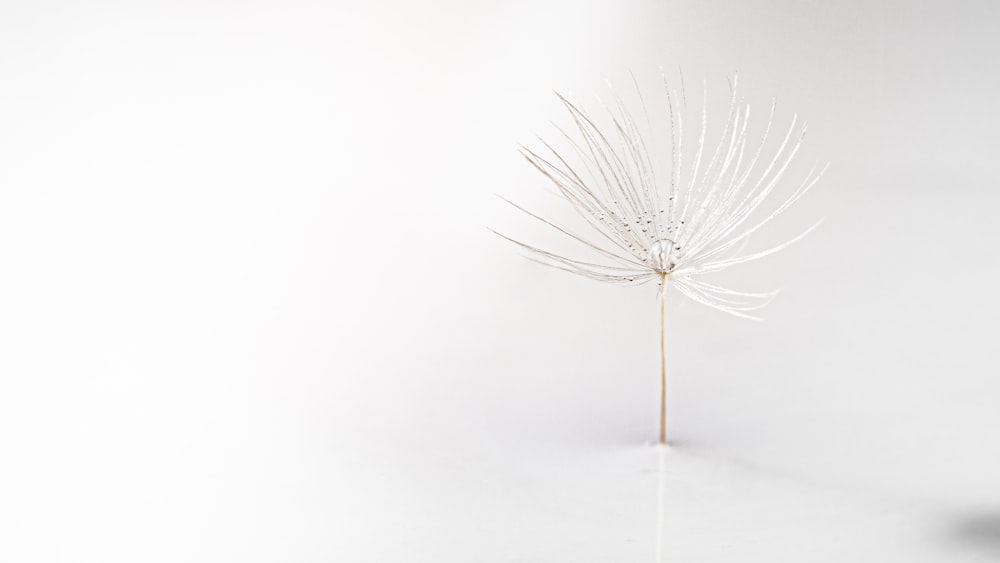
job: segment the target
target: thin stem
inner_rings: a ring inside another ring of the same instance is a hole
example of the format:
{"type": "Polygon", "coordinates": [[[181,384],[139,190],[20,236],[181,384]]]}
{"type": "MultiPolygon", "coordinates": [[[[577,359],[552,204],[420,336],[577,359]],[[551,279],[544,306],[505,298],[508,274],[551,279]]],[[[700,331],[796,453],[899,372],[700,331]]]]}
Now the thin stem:
{"type": "Polygon", "coordinates": [[[666,285],[666,274],[660,274],[659,302],[660,320],[660,353],[661,367],[660,426],[659,443],[664,446],[667,443],[666,438],[666,374],[665,351],[665,307],[666,285]]]}

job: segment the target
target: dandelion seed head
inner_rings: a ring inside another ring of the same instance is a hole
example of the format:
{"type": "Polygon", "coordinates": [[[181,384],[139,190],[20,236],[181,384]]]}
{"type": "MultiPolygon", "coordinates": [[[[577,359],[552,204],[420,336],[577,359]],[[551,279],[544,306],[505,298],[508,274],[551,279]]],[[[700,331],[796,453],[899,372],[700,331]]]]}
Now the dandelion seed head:
{"type": "MultiPolygon", "coordinates": [[[[730,100],[720,132],[709,127],[707,89],[705,85],[700,112],[687,100],[682,79],[678,89],[669,85],[664,77],[666,120],[652,120],[643,101],[641,105],[642,119],[636,119],[618,94],[612,104],[601,104],[607,126],[566,97],[556,93],[575,126],[574,132],[556,127],[572,149],[562,152],[543,140],[544,152],[522,147],[524,157],[557,188],[559,194],[585,223],[587,231],[581,235],[512,203],[519,210],[559,231],[599,258],[586,260],[554,253],[506,237],[527,252],[533,261],[598,281],[634,285],[660,278],[694,301],[736,316],[749,317],[748,312],[764,306],[775,294],[736,291],[706,282],[704,276],[773,254],[800,239],[817,226],[771,249],[746,252],[748,238],[789,208],[815,184],[826,168],[814,167],[793,192],[775,207],[767,204],[801,146],[805,131],[794,115],[774,150],[769,149],[775,122],[775,106],[773,101],[759,140],[750,135],[750,106],[737,91],[737,80],[730,81],[730,100]],[[656,141],[663,139],[668,148],[664,151],[656,141]]],[[[635,82],[640,101],[645,99],[635,82]]]]}

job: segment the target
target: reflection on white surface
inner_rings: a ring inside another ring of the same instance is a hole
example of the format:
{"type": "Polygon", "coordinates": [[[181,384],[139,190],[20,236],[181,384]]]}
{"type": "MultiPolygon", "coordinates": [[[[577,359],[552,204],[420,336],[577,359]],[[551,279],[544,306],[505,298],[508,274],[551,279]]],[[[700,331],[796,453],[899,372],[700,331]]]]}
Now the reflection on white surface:
{"type": "Polygon", "coordinates": [[[662,563],[664,560],[664,520],[665,500],[666,460],[666,447],[662,446],[657,446],[658,450],[657,481],[657,509],[656,532],[656,563],[662,563]]]}

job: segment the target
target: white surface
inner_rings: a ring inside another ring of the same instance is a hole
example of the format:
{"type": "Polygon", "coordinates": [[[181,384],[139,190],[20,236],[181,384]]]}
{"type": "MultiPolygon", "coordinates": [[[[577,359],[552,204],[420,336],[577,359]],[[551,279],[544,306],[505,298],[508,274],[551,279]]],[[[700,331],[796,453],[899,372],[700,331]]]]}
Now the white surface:
{"type": "Polygon", "coordinates": [[[997,130],[996,5],[985,2],[694,3],[344,5],[296,3],[35,3],[4,3],[0,18],[0,561],[102,561],[589,562],[657,560],[676,561],[991,561],[1000,556],[1000,468],[995,289],[997,283],[993,133],[997,130]],[[561,114],[550,88],[591,96],[628,69],[654,76],[660,64],[719,85],[737,69],[750,102],[760,107],[776,94],[781,112],[798,111],[811,124],[802,162],[828,158],[835,164],[821,184],[770,237],[825,215],[828,222],[804,242],[738,274],[745,288],[786,287],[761,323],[744,322],[674,298],[669,309],[670,429],[679,446],[662,455],[646,443],[656,437],[657,371],[655,290],[604,287],[535,266],[485,230],[488,225],[548,242],[554,235],[519,218],[492,193],[549,206],[541,179],[514,151],[561,114]]]}

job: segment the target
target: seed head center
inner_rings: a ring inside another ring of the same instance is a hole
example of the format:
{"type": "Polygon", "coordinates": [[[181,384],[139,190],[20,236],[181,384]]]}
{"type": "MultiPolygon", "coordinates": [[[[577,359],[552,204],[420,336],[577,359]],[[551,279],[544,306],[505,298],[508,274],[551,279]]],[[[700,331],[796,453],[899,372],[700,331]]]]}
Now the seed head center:
{"type": "Polygon", "coordinates": [[[680,246],[668,239],[661,239],[652,244],[649,251],[648,261],[650,266],[657,272],[663,274],[667,274],[678,264],[680,257],[680,246]]]}

